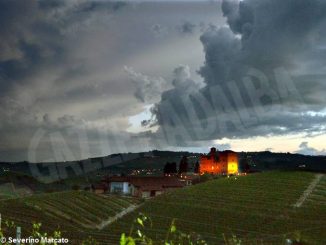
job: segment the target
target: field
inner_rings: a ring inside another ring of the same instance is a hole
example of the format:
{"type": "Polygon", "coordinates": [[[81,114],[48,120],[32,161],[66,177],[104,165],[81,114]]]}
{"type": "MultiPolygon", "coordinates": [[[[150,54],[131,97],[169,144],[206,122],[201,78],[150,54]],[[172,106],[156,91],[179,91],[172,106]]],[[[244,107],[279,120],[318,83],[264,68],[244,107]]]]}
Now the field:
{"type": "Polygon", "coordinates": [[[100,224],[129,207],[140,204],[140,200],[115,196],[99,196],[89,192],[79,191],[73,191],[34,195],[29,197],[8,199],[0,201],[0,210],[3,220],[8,219],[23,227],[23,234],[29,231],[32,221],[41,222],[44,231],[53,231],[58,229],[62,232],[64,237],[68,237],[72,244],[79,244],[82,240],[92,235],[100,244],[118,244],[122,232],[128,233],[133,222],[140,212],[152,218],[153,226],[145,229],[146,234],[157,240],[163,239],[172,220],[176,219],[177,229],[188,233],[195,232],[200,235],[210,244],[223,244],[223,235],[228,238],[235,235],[242,240],[242,244],[284,244],[285,238],[292,238],[300,236],[307,244],[326,244],[326,176],[322,177],[318,184],[300,207],[293,207],[316,176],[312,173],[300,172],[267,172],[245,176],[215,179],[204,183],[170,192],[142,203],[139,208],[107,226],[100,227],[100,224]]]}
{"type": "Polygon", "coordinates": [[[126,208],[139,203],[139,200],[128,198],[124,198],[113,196],[102,197],[89,192],[75,191],[68,192],[62,192],[36,195],[29,197],[4,200],[0,201],[0,211],[2,215],[2,221],[8,220],[15,221],[15,224],[22,227],[22,234],[30,234],[33,222],[42,223],[42,230],[50,233],[56,230],[60,230],[64,237],[68,237],[72,242],[71,244],[80,244],[80,241],[90,236],[105,243],[110,243],[111,235],[101,231],[99,227],[100,224],[119,213],[126,208]]]}
{"type": "Polygon", "coordinates": [[[147,233],[157,239],[164,239],[167,229],[172,219],[176,217],[178,229],[187,232],[196,232],[203,236],[209,244],[223,244],[223,232],[226,237],[233,235],[240,237],[244,244],[283,244],[286,238],[294,238],[299,236],[309,244],[326,244],[326,197],[325,193],[326,185],[325,176],[309,197],[300,208],[295,208],[294,205],[314,178],[315,174],[300,172],[271,172],[238,177],[224,178],[171,192],[146,202],[138,211],[128,215],[116,223],[107,228],[107,233],[112,233],[112,237],[116,237],[123,231],[128,232],[131,223],[139,211],[152,218],[153,226],[147,229],[147,233]]]}

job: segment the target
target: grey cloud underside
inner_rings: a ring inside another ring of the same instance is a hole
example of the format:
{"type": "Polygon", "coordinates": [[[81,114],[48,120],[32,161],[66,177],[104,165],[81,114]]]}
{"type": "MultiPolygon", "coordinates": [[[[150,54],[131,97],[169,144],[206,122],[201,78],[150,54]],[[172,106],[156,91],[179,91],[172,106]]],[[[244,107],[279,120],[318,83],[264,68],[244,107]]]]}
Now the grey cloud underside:
{"type": "MultiPolygon", "coordinates": [[[[79,142],[76,138],[76,132],[88,133],[92,151],[96,150],[96,141],[93,135],[92,131],[100,132],[104,130],[93,125],[89,126],[85,121],[73,115],[77,112],[71,111],[69,115],[64,113],[52,115],[51,107],[55,106],[65,108],[64,102],[68,103],[101,97],[103,92],[97,88],[95,83],[85,83],[70,89],[69,82],[87,76],[90,72],[83,63],[72,60],[69,50],[74,33],[80,32],[92,23],[88,22],[93,15],[101,13],[108,17],[115,12],[120,11],[125,5],[124,3],[96,1],[62,1],[58,0],[34,1],[0,1],[0,33],[1,37],[0,44],[0,113],[0,134],[2,138],[0,149],[1,160],[24,160],[28,158],[28,150],[35,134],[41,129],[45,129],[48,133],[55,132],[65,134],[68,128],[75,128],[75,137],[66,135],[65,139],[73,139],[69,143],[74,153],[73,159],[82,159],[79,142]]],[[[39,154],[38,161],[53,157],[53,148],[51,139],[49,137],[42,139],[36,150],[39,154]]],[[[92,155],[102,155],[104,153],[86,151],[92,155]]],[[[65,160],[60,156],[57,160],[65,160]]],[[[118,107],[123,110],[124,105],[118,107]]]]}
{"type": "Polygon", "coordinates": [[[170,135],[170,144],[183,144],[195,140],[219,139],[224,137],[233,138],[246,138],[254,136],[275,135],[282,135],[294,133],[321,134],[325,133],[326,113],[319,113],[326,109],[325,93],[325,52],[326,2],[317,0],[312,1],[296,0],[246,0],[241,2],[234,0],[224,0],[221,6],[229,27],[217,27],[211,26],[201,37],[205,55],[205,64],[200,68],[199,73],[204,79],[205,86],[201,89],[193,85],[191,81],[185,81],[184,89],[175,88],[164,93],[161,100],[156,106],[156,117],[160,128],[157,134],[170,135]]]}
{"type": "Polygon", "coordinates": [[[325,1],[285,0],[263,0],[223,1],[221,5],[216,3],[190,2],[125,3],[109,1],[66,1],[60,0],[0,1],[0,109],[1,159],[25,160],[31,140],[40,129],[44,129],[46,133],[36,151],[40,154],[38,159],[64,160],[69,158],[70,153],[63,157],[59,153],[53,157],[53,144],[60,144],[62,134],[76,159],[84,158],[85,151],[90,156],[104,155],[113,152],[137,151],[141,150],[179,146],[201,147],[203,140],[210,143],[217,138],[245,138],[256,136],[302,133],[313,135],[325,133],[325,104],[326,54],[325,1]],[[129,117],[142,112],[143,106],[156,103],[151,110],[153,117],[141,123],[149,129],[158,128],[157,132],[128,133],[129,117]],[[201,68],[196,56],[191,60],[193,49],[188,43],[201,43],[205,56],[205,61],[201,68]],[[203,82],[190,76],[196,68],[203,82]],[[187,60],[179,58],[180,50],[185,47],[187,60]],[[222,20],[220,8],[225,16],[222,20]],[[88,144],[80,146],[84,141],[88,144]]]}
{"type": "Polygon", "coordinates": [[[189,21],[185,21],[182,25],[177,28],[178,29],[180,33],[185,34],[192,34],[195,30],[197,26],[189,21]]]}
{"type": "MultiPolygon", "coordinates": [[[[183,35],[178,28],[185,23],[185,31],[191,31],[193,25],[206,24],[221,17],[215,17],[215,13],[218,9],[216,3],[198,2],[159,2],[155,3],[145,2],[121,2],[98,0],[65,1],[61,0],[30,0],[24,1],[12,0],[0,2],[0,123],[0,134],[3,139],[0,144],[0,160],[27,160],[31,141],[39,129],[45,129],[47,133],[36,150],[39,154],[39,161],[54,158],[50,133],[61,133],[77,159],[84,157],[79,145],[78,134],[86,134],[84,141],[88,142],[90,149],[83,151],[89,153],[86,157],[109,154],[114,152],[146,150],[147,143],[135,143],[149,140],[153,135],[149,132],[137,135],[125,132],[130,126],[129,117],[141,113],[145,105],[158,102],[162,92],[171,88],[173,82],[162,81],[164,75],[188,56],[188,52],[179,52],[185,57],[171,57],[170,51],[181,50],[183,43],[200,43],[194,35],[199,35],[198,28],[190,35],[183,35]],[[124,71],[123,66],[134,67],[136,77],[132,78],[124,71]],[[107,147],[108,142],[117,142],[107,147]],[[71,135],[66,131],[77,131],[71,135]]],[[[65,160],[61,157],[56,156],[54,160],[65,160]]]]}
{"type": "Polygon", "coordinates": [[[85,72],[85,67],[80,64],[80,69],[76,70],[76,64],[73,68],[69,64],[69,46],[74,37],[74,33],[80,32],[91,24],[92,17],[98,14],[109,16],[113,13],[123,8],[126,4],[122,2],[88,1],[68,1],[54,0],[46,1],[42,0],[38,1],[31,0],[27,1],[21,1],[14,0],[10,1],[1,1],[0,6],[0,21],[1,25],[0,30],[1,39],[0,44],[1,49],[0,56],[0,67],[1,93],[5,94],[13,85],[26,82],[26,79],[42,71],[65,65],[67,66],[63,79],[76,74],[83,75],[80,73],[85,72]]]}

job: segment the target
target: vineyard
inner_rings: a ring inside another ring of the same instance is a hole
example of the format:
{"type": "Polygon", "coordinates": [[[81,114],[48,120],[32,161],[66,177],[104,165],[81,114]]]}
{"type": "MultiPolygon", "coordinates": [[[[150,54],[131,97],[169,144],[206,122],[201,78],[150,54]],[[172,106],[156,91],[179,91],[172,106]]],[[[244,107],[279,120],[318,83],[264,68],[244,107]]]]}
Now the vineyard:
{"type": "Polygon", "coordinates": [[[113,233],[112,237],[118,238],[121,231],[128,232],[130,225],[140,211],[152,219],[153,226],[145,231],[157,240],[164,239],[168,226],[175,217],[178,228],[188,233],[195,232],[203,237],[210,244],[223,244],[224,239],[235,235],[241,239],[244,244],[284,244],[286,239],[298,239],[305,241],[309,244],[326,244],[325,176],[311,198],[310,197],[300,209],[293,206],[300,197],[314,177],[312,173],[271,172],[246,176],[225,178],[211,181],[205,183],[171,192],[146,202],[138,211],[125,217],[121,220],[107,228],[107,233],[113,233]]]}
{"type": "Polygon", "coordinates": [[[303,206],[316,206],[318,209],[326,206],[326,179],[324,176],[309,196],[303,206]]]}
{"type": "Polygon", "coordinates": [[[300,207],[293,207],[314,179],[316,174],[301,172],[267,172],[250,175],[216,179],[200,184],[169,192],[142,203],[136,199],[126,197],[110,196],[99,196],[89,192],[75,191],[41,194],[28,197],[4,200],[0,201],[0,210],[3,220],[10,219],[22,227],[23,234],[28,232],[33,221],[42,223],[42,230],[49,232],[56,230],[61,230],[63,236],[70,239],[70,244],[81,244],[81,240],[91,236],[101,244],[118,244],[122,232],[128,233],[134,220],[141,212],[152,220],[152,226],[146,226],[143,231],[149,236],[157,241],[164,239],[172,220],[175,219],[178,230],[190,234],[194,233],[198,234],[210,244],[224,244],[224,240],[234,235],[241,239],[243,244],[283,244],[286,238],[292,239],[297,238],[310,244],[326,244],[326,195],[326,180],[324,176],[305,201],[300,207]],[[140,207],[112,223],[103,224],[118,214],[140,204],[140,207]]]}
{"type": "MultiPolygon", "coordinates": [[[[91,236],[97,240],[107,243],[106,239],[110,242],[111,237],[109,233],[101,231],[98,227],[101,223],[116,215],[126,208],[139,203],[139,200],[114,196],[102,197],[89,192],[73,191],[63,192],[35,195],[30,197],[11,199],[0,201],[0,211],[2,215],[2,220],[10,220],[15,222],[15,224],[22,227],[22,234],[29,234],[33,222],[42,223],[42,230],[50,233],[56,230],[60,230],[64,237],[70,238],[71,244],[80,244],[81,240],[85,239],[91,236]]],[[[8,231],[9,233],[14,231],[8,231]]]]}

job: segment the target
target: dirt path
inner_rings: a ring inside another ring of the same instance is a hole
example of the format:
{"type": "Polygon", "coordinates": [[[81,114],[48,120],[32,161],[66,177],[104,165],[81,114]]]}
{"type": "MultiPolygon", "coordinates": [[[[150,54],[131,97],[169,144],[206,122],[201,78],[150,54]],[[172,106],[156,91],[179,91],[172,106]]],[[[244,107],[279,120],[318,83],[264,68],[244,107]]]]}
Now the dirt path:
{"type": "Polygon", "coordinates": [[[138,204],[140,205],[132,205],[122,211],[118,213],[114,216],[109,218],[109,219],[104,221],[96,226],[97,229],[100,230],[101,230],[107,226],[121,218],[126,215],[132,212],[136,209],[142,205],[143,204],[138,204]]]}
{"type": "Polygon", "coordinates": [[[302,205],[309,196],[312,193],[316,186],[320,181],[324,175],[325,174],[316,174],[315,177],[307,188],[296,203],[295,202],[294,207],[298,208],[302,206],[302,205]]]}

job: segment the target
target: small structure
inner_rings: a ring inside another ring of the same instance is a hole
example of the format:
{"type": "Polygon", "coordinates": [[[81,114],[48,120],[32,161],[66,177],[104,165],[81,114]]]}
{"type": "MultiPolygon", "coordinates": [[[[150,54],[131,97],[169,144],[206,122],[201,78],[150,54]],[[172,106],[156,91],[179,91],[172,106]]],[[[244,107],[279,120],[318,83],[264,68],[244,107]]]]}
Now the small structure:
{"type": "Polygon", "coordinates": [[[189,186],[199,183],[200,178],[199,174],[194,173],[190,172],[186,172],[188,173],[183,173],[179,175],[179,180],[184,183],[185,186],[189,186]]]}
{"type": "Polygon", "coordinates": [[[100,183],[98,184],[92,184],[91,187],[92,191],[96,193],[94,194],[104,194],[106,193],[108,189],[108,185],[105,183],[100,183]]]}
{"type": "Polygon", "coordinates": [[[144,176],[128,176],[124,177],[118,176],[114,176],[104,180],[108,185],[108,190],[110,193],[114,193],[133,196],[137,197],[146,198],[153,197],[161,194],[166,191],[177,188],[181,188],[186,185],[176,177],[144,176]]]}
{"type": "Polygon", "coordinates": [[[229,150],[221,152],[217,152],[216,148],[212,147],[209,154],[200,156],[200,173],[202,174],[206,173],[215,174],[238,174],[238,154],[235,152],[229,150]]]}

